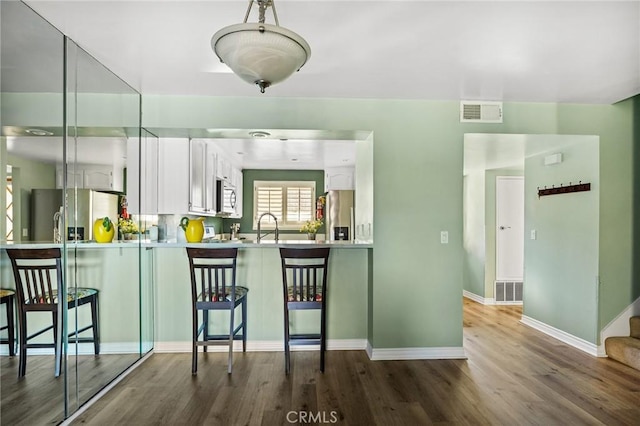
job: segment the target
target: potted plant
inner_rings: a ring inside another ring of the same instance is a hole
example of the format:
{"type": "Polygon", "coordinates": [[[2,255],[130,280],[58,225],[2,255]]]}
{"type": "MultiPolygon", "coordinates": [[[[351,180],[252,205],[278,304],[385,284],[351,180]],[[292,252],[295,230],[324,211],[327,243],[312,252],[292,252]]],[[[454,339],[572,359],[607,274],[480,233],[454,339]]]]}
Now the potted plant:
{"type": "Polygon", "coordinates": [[[129,240],[136,239],[139,232],[137,224],[131,219],[125,219],[121,217],[118,221],[118,228],[124,240],[129,240]]]}
{"type": "Polygon", "coordinates": [[[300,229],[300,232],[306,232],[309,240],[316,240],[316,235],[319,229],[323,225],[323,221],[319,219],[314,219],[312,220],[306,221],[300,229]]]}

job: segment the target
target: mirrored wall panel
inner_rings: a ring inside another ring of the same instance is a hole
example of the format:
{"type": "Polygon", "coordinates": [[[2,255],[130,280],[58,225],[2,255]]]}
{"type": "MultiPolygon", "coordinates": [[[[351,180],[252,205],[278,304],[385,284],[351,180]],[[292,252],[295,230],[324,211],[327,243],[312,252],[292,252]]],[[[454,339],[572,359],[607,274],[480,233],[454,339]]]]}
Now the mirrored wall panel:
{"type": "MultiPolygon", "coordinates": [[[[127,185],[128,161],[134,161],[134,173],[140,173],[140,146],[140,95],[71,40],[67,38],[21,2],[1,2],[2,82],[0,164],[2,185],[0,232],[0,287],[14,293],[0,305],[0,325],[4,325],[11,305],[15,343],[9,345],[9,329],[0,331],[0,356],[2,380],[0,415],[3,423],[54,424],[64,420],[139,359],[153,347],[153,320],[152,257],[140,244],[154,219],[128,209],[128,190],[137,197],[147,196],[137,186],[127,185]],[[59,251],[61,278],[52,288],[53,309],[46,312],[29,312],[25,321],[20,313],[27,302],[19,293],[14,268],[7,255],[21,249],[25,253],[59,251]],[[37,334],[42,328],[47,330],[24,343],[21,337],[37,334]],[[128,227],[137,229],[138,233],[122,233],[128,227]],[[21,359],[27,361],[23,372],[19,369],[21,359]],[[61,354],[57,363],[55,353],[61,354]]],[[[145,133],[144,138],[157,143],[155,136],[145,133]]]]}

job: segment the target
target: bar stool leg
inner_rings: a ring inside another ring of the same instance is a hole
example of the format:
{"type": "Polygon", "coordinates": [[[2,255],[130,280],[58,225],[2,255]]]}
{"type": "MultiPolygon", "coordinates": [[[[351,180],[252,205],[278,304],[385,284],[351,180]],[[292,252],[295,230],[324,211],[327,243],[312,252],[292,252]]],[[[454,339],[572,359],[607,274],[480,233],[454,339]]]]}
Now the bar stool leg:
{"type": "Polygon", "coordinates": [[[234,332],[235,308],[232,301],[231,303],[230,317],[229,338],[229,343],[228,366],[228,374],[232,374],[232,364],[234,337],[234,332]]]}
{"type": "Polygon", "coordinates": [[[14,311],[14,302],[15,296],[11,295],[7,304],[6,313],[7,311],[8,336],[9,354],[11,357],[15,356],[15,334],[14,311]]]}
{"type": "Polygon", "coordinates": [[[100,337],[99,326],[98,295],[96,294],[92,299],[90,303],[92,320],[92,329],[93,335],[94,351],[95,355],[99,355],[100,351],[100,337]]]}
{"type": "Polygon", "coordinates": [[[285,362],[285,373],[288,375],[290,371],[290,347],[289,343],[290,339],[289,320],[289,313],[287,305],[287,302],[285,302],[284,315],[284,340],[285,362]]]}
{"type": "Polygon", "coordinates": [[[247,316],[247,298],[245,297],[242,303],[241,310],[242,308],[242,316],[243,332],[242,330],[243,336],[243,352],[246,352],[247,330],[246,332],[247,316]]]}
{"type": "Polygon", "coordinates": [[[27,344],[26,339],[27,335],[26,318],[26,312],[20,312],[19,327],[19,360],[18,377],[24,377],[26,372],[27,352],[27,344]]]}

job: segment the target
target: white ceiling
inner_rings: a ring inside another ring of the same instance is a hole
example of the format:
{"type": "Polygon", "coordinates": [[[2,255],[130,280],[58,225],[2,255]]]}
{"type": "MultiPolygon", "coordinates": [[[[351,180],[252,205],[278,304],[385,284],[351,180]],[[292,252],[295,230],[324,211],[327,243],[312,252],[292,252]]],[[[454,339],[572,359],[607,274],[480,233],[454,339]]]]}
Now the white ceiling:
{"type": "MultiPolygon", "coordinates": [[[[258,88],[242,81],[219,62],[210,47],[211,36],[220,28],[243,21],[247,0],[172,1],[26,0],[30,6],[131,85],[144,94],[299,97],[428,99],[435,100],[487,100],[541,102],[612,103],[640,93],[640,1],[584,1],[529,2],[521,1],[376,1],[278,0],[276,4],[280,24],[300,34],[311,44],[312,56],[300,72],[261,95],[258,88]]],[[[274,23],[268,14],[267,23],[274,23]]]]}
{"type": "MultiPolygon", "coordinates": [[[[241,80],[220,63],[210,47],[211,36],[220,28],[243,21],[247,0],[172,1],[26,0],[28,5],[137,90],[144,94],[267,97],[382,98],[441,100],[487,100],[532,102],[613,103],[640,93],[640,0],[616,2],[610,1],[461,1],[396,0],[378,1],[276,0],[279,23],[304,37],[312,47],[311,58],[298,74],[260,94],[258,88],[241,80]]],[[[245,139],[241,150],[234,144],[234,155],[241,151],[243,168],[321,168],[338,165],[356,148],[342,140],[326,140],[315,148],[305,143],[310,138],[270,139],[269,150],[258,150],[266,141],[245,139]],[[273,158],[273,154],[287,152],[288,156],[273,158]]],[[[489,143],[479,143],[469,154],[469,164],[485,161],[485,166],[505,163],[516,145],[494,140],[489,143]]],[[[26,76],[7,73],[5,81],[24,85],[26,76]]],[[[41,66],[39,71],[50,73],[55,67],[41,66]]],[[[331,139],[331,135],[320,135],[319,139],[331,139]]],[[[34,60],[33,52],[25,52],[30,59],[34,60]]],[[[255,9],[250,20],[256,22],[255,9]]],[[[266,22],[273,23],[270,13],[266,22]]],[[[233,142],[237,136],[227,136],[233,142]]]]}

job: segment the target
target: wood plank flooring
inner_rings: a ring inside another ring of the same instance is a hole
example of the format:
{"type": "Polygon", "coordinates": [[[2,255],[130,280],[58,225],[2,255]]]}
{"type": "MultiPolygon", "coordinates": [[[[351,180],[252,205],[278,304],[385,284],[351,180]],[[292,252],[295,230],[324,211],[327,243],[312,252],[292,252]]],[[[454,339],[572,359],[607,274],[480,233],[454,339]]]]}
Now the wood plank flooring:
{"type": "Polygon", "coordinates": [[[612,360],[594,358],[519,323],[522,308],[511,306],[484,306],[464,299],[464,344],[469,360],[370,361],[364,351],[328,351],[325,374],[319,372],[318,352],[292,352],[292,372],[288,378],[284,373],[284,353],[235,353],[233,375],[226,374],[226,355],[222,353],[200,355],[199,372],[195,378],[190,373],[190,354],[155,354],[73,422],[74,425],[285,425],[290,424],[399,425],[462,424],[479,425],[640,425],[640,372],[612,360]]]}
{"type": "MultiPolygon", "coordinates": [[[[64,418],[64,377],[54,377],[54,355],[28,355],[26,375],[22,378],[17,377],[19,356],[12,357],[6,356],[0,357],[0,425],[9,425],[14,426],[23,425],[30,426],[60,423],[64,418]]],[[[87,401],[115,378],[117,374],[132,365],[140,357],[132,354],[117,355],[103,354],[97,357],[91,355],[79,356],[76,364],[75,357],[70,357],[68,386],[71,397],[69,401],[70,407],[74,410],[87,401]]]]}

